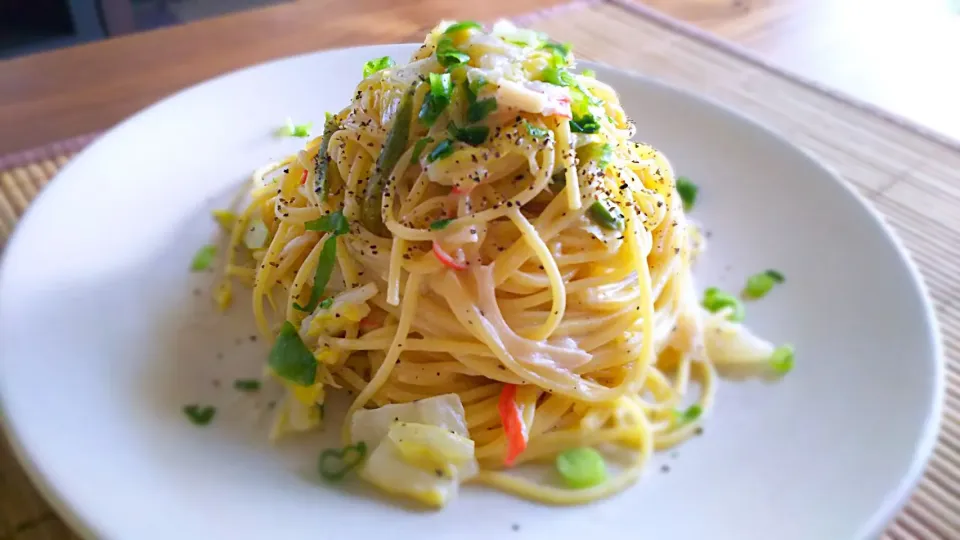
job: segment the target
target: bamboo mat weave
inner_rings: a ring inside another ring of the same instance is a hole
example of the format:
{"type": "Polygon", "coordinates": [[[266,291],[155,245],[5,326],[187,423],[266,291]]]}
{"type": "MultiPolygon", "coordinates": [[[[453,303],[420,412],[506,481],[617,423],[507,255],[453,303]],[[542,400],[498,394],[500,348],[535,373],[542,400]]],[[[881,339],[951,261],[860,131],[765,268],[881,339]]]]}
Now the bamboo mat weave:
{"type": "MultiPolygon", "coordinates": [[[[580,4],[527,17],[519,22],[549,33],[555,39],[572,42],[578,56],[650,75],[708,96],[766,124],[821,158],[869,199],[895,229],[918,264],[935,303],[942,330],[947,358],[947,393],[943,424],[935,453],[912,499],[883,535],[889,539],[960,539],[960,297],[960,179],[960,147],[925,135],[924,131],[806,85],[678,25],[667,22],[624,0],[607,0],[580,4]]],[[[76,539],[37,494],[0,440],[0,540],[76,539]]],[[[0,157],[0,247],[29,203],[58,170],[91,138],[86,136],[27,154],[0,157]]]]}

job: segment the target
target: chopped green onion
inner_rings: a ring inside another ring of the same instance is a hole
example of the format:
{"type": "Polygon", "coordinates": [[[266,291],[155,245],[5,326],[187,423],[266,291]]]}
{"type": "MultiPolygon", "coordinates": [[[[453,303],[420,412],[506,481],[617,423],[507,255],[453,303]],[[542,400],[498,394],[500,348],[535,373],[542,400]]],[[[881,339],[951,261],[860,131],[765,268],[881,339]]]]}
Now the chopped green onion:
{"type": "Polygon", "coordinates": [[[208,425],[212,420],[217,410],[211,406],[202,407],[195,404],[183,406],[183,412],[193,424],[200,426],[208,425]]]}
{"type": "Polygon", "coordinates": [[[572,488],[581,489],[592,487],[603,483],[607,476],[606,468],[604,459],[600,453],[591,447],[568,449],[558,454],[555,463],[556,469],[567,485],[572,488]]]}
{"type": "Polygon", "coordinates": [[[682,411],[674,410],[674,417],[675,423],[681,425],[690,423],[696,421],[702,415],[702,409],[699,405],[695,404],[682,411]]]}
{"type": "Polygon", "coordinates": [[[383,191],[395,167],[408,145],[413,114],[413,98],[416,88],[415,84],[410,86],[401,99],[391,128],[378,158],[373,172],[370,176],[365,187],[361,211],[361,221],[367,230],[376,235],[385,237],[390,233],[384,225],[381,211],[383,191]]]}
{"type": "Polygon", "coordinates": [[[732,310],[728,317],[729,320],[736,322],[743,321],[745,314],[744,305],[734,296],[720,290],[715,287],[710,287],[705,290],[702,304],[704,308],[713,313],[715,313],[723,309],[731,308],[732,310]]]}
{"type": "Polygon", "coordinates": [[[546,138],[549,134],[549,130],[534,125],[526,121],[525,125],[528,132],[533,138],[539,139],[546,138]]]}
{"type": "Polygon", "coordinates": [[[415,164],[418,162],[421,155],[426,145],[434,141],[434,139],[430,137],[423,137],[416,142],[413,149],[411,159],[411,164],[415,164]]]}
{"type": "Polygon", "coordinates": [[[562,87],[570,85],[570,75],[564,68],[548,67],[541,72],[541,79],[545,82],[562,87]]]}
{"type": "Polygon", "coordinates": [[[497,110],[497,103],[495,98],[486,98],[486,99],[475,101],[468,106],[467,115],[467,120],[472,123],[480,121],[487,117],[493,111],[497,110]]]}
{"type": "Polygon", "coordinates": [[[461,21],[453,24],[446,28],[443,34],[445,35],[449,35],[465,30],[478,29],[482,29],[482,25],[474,21],[468,21],[461,21]]]}
{"type": "Polygon", "coordinates": [[[269,231],[263,221],[259,218],[255,218],[248,223],[244,236],[244,244],[248,249],[253,250],[262,248],[266,243],[269,236],[269,231]]]}
{"type": "Polygon", "coordinates": [[[448,225],[454,221],[453,217],[446,219],[441,219],[437,220],[430,224],[429,229],[436,231],[445,229],[448,225]]]}
{"type": "Polygon", "coordinates": [[[432,163],[436,161],[447,157],[453,154],[454,150],[453,144],[451,140],[445,139],[438,144],[427,156],[427,162],[432,163]]]}
{"type": "Polygon", "coordinates": [[[553,174],[551,177],[551,181],[548,186],[551,191],[555,194],[559,194],[566,186],[566,169],[561,169],[553,174]]]}
{"type": "Polygon", "coordinates": [[[313,284],[309,301],[305,306],[301,306],[298,302],[294,302],[293,307],[300,311],[311,313],[315,310],[322,294],[332,274],[336,262],[337,236],[335,232],[327,237],[321,250],[315,272],[313,284]]]}
{"type": "Polygon", "coordinates": [[[292,135],[295,137],[307,137],[310,135],[310,131],[312,127],[312,123],[303,124],[294,126],[294,129],[292,135]]]}
{"type": "Polygon", "coordinates": [[[430,73],[429,75],[430,93],[435,96],[449,99],[451,97],[453,88],[451,74],[447,73],[442,74],[430,73]]]}
{"type": "Polygon", "coordinates": [[[490,131],[489,127],[481,125],[458,128],[452,121],[448,126],[448,131],[453,139],[475,146],[482,144],[488,136],[490,131]]]}
{"type": "Polygon", "coordinates": [[[676,189],[681,199],[685,210],[688,211],[692,210],[698,194],[698,186],[692,182],[685,176],[681,176],[676,179],[676,189]]]}
{"type": "Polygon", "coordinates": [[[557,52],[564,56],[568,56],[571,50],[571,46],[568,42],[563,44],[554,42],[548,42],[543,44],[542,44],[540,48],[557,52]]]}
{"type": "Polygon", "coordinates": [[[206,245],[199,249],[196,253],[191,263],[191,271],[200,271],[208,269],[214,261],[216,256],[217,248],[215,245],[206,245]]]}
{"type": "Polygon", "coordinates": [[[319,194],[320,198],[325,199],[328,187],[327,177],[329,173],[331,159],[328,153],[330,141],[334,133],[340,129],[339,125],[334,119],[335,117],[329,113],[326,113],[326,119],[323,134],[319,148],[314,160],[314,167],[316,175],[315,186],[315,193],[319,194]]]}
{"type": "Polygon", "coordinates": [[[484,76],[480,75],[468,82],[468,89],[474,100],[479,92],[488,82],[484,76]]]}
{"type": "Polygon", "coordinates": [[[314,355],[302,341],[294,325],[289,321],[285,321],[269,355],[268,363],[274,373],[280,377],[301,386],[310,386],[315,383],[318,363],[314,355]]]}
{"type": "Polygon", "coordinates": [[[785,280],[782,274],[774,270],[766,270],[766,271],[750,276],[747,280],[744,290],[744,296],[751,298],[758,299],[764,297],[777,283],[781,283],[785,280]]]}
{"type": "Polygon", "coordinates": [[[467,63],[471,60],[469,55],[456,49],[450,36],[443,36],[438,42],[436,48],[437,61],[444,67],[448,67],[462,63],[467,63]]]}
{"type": "Polygon", "coordinates": [[[571,98],[573,101],[574,109],[586,113],[585,109],[587,105],[601,105],[603,101],[596,97],[585,87],[577,80],[575,76],[565,69],[551,66],[544,69],[541,73],[541,80],[548,83],[563,87],[571,87],[571,98]]]}
{"type": "Polygon", "coordinates": [[[234,388],[241,391],[247,392],[251,392],[260,390],[261,386],[261,381],[256,379],[238,379],[234,381],[234,388]]]}
{"type": "Polygon", "coordinates": [[[231,231],[233,226],[238,216],[233,212],[229,210],[213,210],[212,215],[222,229],[227,232],[231,231]]]}
{"type": "Polygon", "coordinates": [[[325,479],[329,481],[337,481],[341,480],[352,470],[361,464],[366,455],[367,449],[366,445],[362,440],[355,445],[350,445],[340,449],[327,449],[320,454],[318,467],[320,475],[325,479]]]}
{"type": "Polygon", "coordinates": [[[451,74],[447,73],[441,74],[430,73],[429,78],[430,92],[425,96],[418,117],[423,124],[429,127],[433,125],[438,117],[449,104],[451,100],[453,89],[451,74]]]}
{"type": "Polygon", "coordinates": [[[609,165],[613,158],[613,147],[608,143],[592,143],[585,146],[582,155],[582,159],[586,161],[594,160],[597,162],[599,169],[604,169],[609,165]]]}
{"type": "Polygon", "coordinates": [[[575,117],[571,120],[569,122],[572,132],[591,134],[599,132],[600,128],[599,124],[592,114],[588,113],[578,117],[575,117]]]}
{"type": "Polygon", "coordinates": [[[363,70],[363,77],[364,79],[375,73],[393,66],[395,65],[394,60],[388,56],[384,56],[365,62],[363,70]]]}
{"type": "Polygon", "coordinates": [[[606,205],[599,201],[595,201],[588,209],[589,217],[597,224],[604,228],[612,230],[623,230],[624,223],[620,216],[614,215],[606,205]]]}
{"type": "Polygon", "coordinates": [[[792,369],[794,365],[794,358],[795,352],[792,345],[787,344],[777,347],[774,351],[770,359],[770,366],[779,374],[783,375],[789,373],[792,369]]]}
{"type": "Polygon", "coordinates": [[[283,136],[304,137],[308,137],[313,123],[299,124],[294,125],[292,121],[289,117],[285,119],[285,124],[279,131],[279,135],[283,136]]]}
{"type": "Polygon", "coordinates": [[[553,67],[561,66],[566,66],[569,55],[572,47],[568,44],[563,44],[552,42],[548,42],[541,45],[540,49],[549,50],[552,54],[552,61],[553,67]]]}
{"type": "Polygon", "coordinates": [[[329,309],[332,305],[334,301],[333,297],[322,300],[317,306],[321,309],[329,309]]]}
{"type": "Polygon", "coordinates": [[[590,69],[586,69],[581,72],[581,76],[592,78],[596,78],[596,73],[594,70],[590,69]]]}
{"type": "Polygon", "coordinates": [[[320,217],[318,219],[305,222],[304,226],[306,230],[322,232],[329,232],[338,235],[349,233],[349,225],[341,209],[336,211],[320,217]]]}

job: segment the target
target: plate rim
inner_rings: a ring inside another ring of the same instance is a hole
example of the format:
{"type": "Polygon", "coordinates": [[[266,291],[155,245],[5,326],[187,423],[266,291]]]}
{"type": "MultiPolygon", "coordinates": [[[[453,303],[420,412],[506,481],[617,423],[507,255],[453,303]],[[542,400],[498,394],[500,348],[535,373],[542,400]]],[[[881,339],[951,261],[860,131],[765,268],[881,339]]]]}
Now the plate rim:
{"type": "MultiPolygon", "coordinates": [[[[905,505],[923,476],[924,471],[933,454],[943,420],[946,361],[940,327],[933,299],[914,259],[895,230],[878,210],[832,167],[773,127],[708,95],[679,86],[649,74],[594,60],[578,60],[579,67],[598,67],[615,72],[642,85],[652,86],[717,109],[732,121],[745,123],[801,155],[838,185],[859,205],[886,236],[910,277],[909,285],[919,298],[927,331],[925,338],[930,347],[933,358],[933,392],[926,406],[927,414],[920,437],[916,441],[910,462],[896,486],[887,491],[882,502],[860,527],[859,538],[877,538],[905,505]]],[[[330,54],[419,47],[421,43],[407,42],[360,45],[316,50],[276,58],[234,69],[197,82],[169,94],[140,109],[104,131],[55,174],[49,183],[28,206],[7,241],[0,258],[0,292],[4,286],[4,277],[10,249],[23,235],[23,223],[29,222],[36,209],[48,196],[51,189],[59,189],[56,180],[75,167],[76,162],[98,145],[105,144],[121,130],[147,113],[196,89],[240,74],[299,59],[330,54]]],[[[12,416],[7,414],[8,406],[4,393],[0,391],[0,431],[6,438],[13,455],[35,489],[74,533],[87,540],[103,537],[103,531],[94,525],[101,520],[81,513],[56,486],[52,479],[43,473],[41,464],[34,461],[21,441],[12,416]]],[[[0,361],[0,375],[4,364],[0,361]]],[[[0,376],[0,390],[3,386],[0,376]]]]}

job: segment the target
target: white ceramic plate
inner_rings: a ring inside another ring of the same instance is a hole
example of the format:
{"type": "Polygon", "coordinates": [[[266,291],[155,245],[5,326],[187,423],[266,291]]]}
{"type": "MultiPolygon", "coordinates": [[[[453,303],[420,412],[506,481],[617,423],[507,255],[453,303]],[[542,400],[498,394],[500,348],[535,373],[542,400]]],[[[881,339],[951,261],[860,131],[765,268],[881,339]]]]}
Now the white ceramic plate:
{"type": "Polygon", "coordinates": [[[399,45],[340,50],[290,58],[226,75],[170,97],[124,122],[74,159],[33,205],[6,250],[0,277],[0,388],[6,428],[27,470],[60,512],[85,536],[116,539],[483,538],[634,538],[769,540],[851,539],[876,534],[904,500],[931,449],[938,421],[942,370],[934,318],[915,270],[879,219],[831,173],[779,137],[728,110],[650,80],[597,66],[598,76],[615,86],[642,139],[664,150],[678,171],[702,185],[696,216],[712,234],[708,251],[697,271],[700,283],[738,290],[747,275],[770,267],[783,271],[788,281],[764,300],[749,306],[748,323],[774,342],[794,342],[798,353],[796,370],[779,384],[724,382],[704,434],[654,462],[640,483],[617,497],[581,507],[548,507],[479,487],[467,487],[456,502],[441,512],[424,512],[391,502],[355,483],[327,486],[315,474],[315,459],[326,435],[307,436],[272,447],[265,442],[267,396],[241,395],[230,387],[236,377],[258,376],[268,346],[248,338],[254,332],[247,302],[238,301],[225,318],[214,313],[207,295],[210,277],[187,272],[193,253],[216,235],[209,214],[259,165],[298,149],[302,139],[278,139],[272,134],[286,116],[322,124],[323,112],[345,105],[367,59],[384,55],[407,59],[414,47],[399,45]],[[191,425],[180,411],[185,403],[217,404],[218,416],[207,429],[191,425]]]}

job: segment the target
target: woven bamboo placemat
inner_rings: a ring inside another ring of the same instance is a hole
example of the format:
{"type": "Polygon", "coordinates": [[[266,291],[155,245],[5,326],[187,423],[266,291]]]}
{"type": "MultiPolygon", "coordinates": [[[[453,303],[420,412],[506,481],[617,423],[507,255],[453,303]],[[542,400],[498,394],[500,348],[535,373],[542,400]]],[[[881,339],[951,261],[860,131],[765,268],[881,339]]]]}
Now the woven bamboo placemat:
{"type": "MultiPolygon", "coordinates": [[[[578,56],[650,75],[706,95],[763,122],[821,158],[849,182],[881,212],[898,233],[919,266],[935,302],[945,342],[948,390],[943,424],[936,451],[911,501],[886,531],[884,539],[960,539],[960,348],[960,302],[957,298],[960,270],[960,148],[886,115],[812,87],[691,30],[665,20],[623,0],[607,0],[576,5],[527,17],[521,22],[547,32],[557,39],[573,43],[578,56]]],[[[76,539],[34,490],[4,445],[0,440],[0,540],[76,539]]],[[[82,137],[23,155],[0,157],[0,246],[25,208],[60,167],[91,138],[82,137]]]]}

